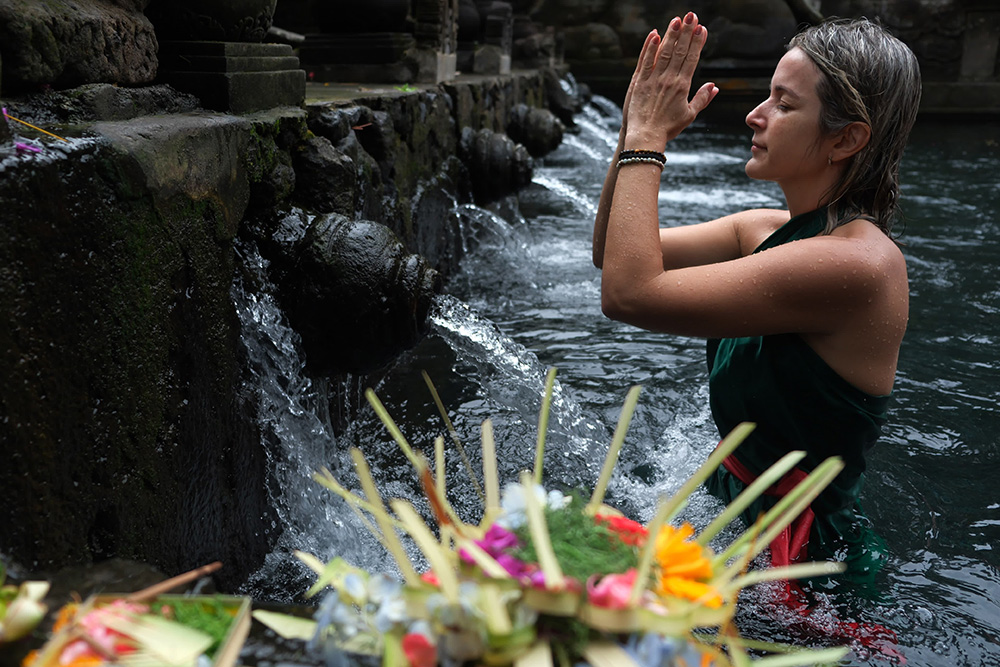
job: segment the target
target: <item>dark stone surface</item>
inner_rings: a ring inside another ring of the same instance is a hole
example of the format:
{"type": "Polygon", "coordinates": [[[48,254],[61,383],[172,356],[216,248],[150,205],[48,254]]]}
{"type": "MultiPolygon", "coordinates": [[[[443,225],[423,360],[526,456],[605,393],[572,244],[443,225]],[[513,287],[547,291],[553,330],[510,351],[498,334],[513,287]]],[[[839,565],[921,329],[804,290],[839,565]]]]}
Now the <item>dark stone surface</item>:
{"type": "Polygon", "coordinates": [[[309,139],[297,149],[293,157],[293,167],[299,176],[294,196],[296,204],[319,213],[340,213],[353,216],[357,194],[357,175],[354,161],[342,152],[336,150],[327,138],[318,136],[309,139]]]}
{"type": "Polygon", "coordinates": [[[583,99],[575,85],[575,81],[570,76],[571,85],[565,85],[568,77],[562,77],[554,69],[547,69],[543,71],[545,89],[549,108],[563,123],[566,127],[571,128],[575,127],[574,115],[582,109],[583,99]]]}
{"type": "Polygon", "coordinates": [[[271,511],[261,493],[267,479],[253,398],[243,393],[238,323],[229,293],[234,267],[232,240],[247,203],[249,181],[241,159],[249,129],[232,118],[176,117],[100,124],[94,130],[105,139],[51,143],[41,155],[0,164],[0,216],[7,240],[0,248],[0,303],[7,315],[0,330],[1,407],[0,438],[5,448],[0,484],[11,499],[0,510],[0,550],[32,570],[117,556],[140,558],[172,573],[219,559],[228,565],[222,579],[232,585],[262,558],[268,546],[260,526],[271,511]]]}
{"type": "Polygon", "coordinates": [[[44,85],[65,88],[91,83],[115,83],[125,85],[140,85],[152,82],[157,72],[157,39],[152,25],[142,11],[146,0],[82,0],[54,3],[31,0],[0,0],[0,50],[3,60],[5,91],[32,90],[44,85]]]}
{"type": "Polygon", "coordinates": [[[711,14],[704,15],[711,37],[704,54],[706,59],[719,58],[779,59],[784,52],[785,46],[796,32],[799,25],[791,9],[784,0],[717,0],[711,14]]]}
{"type": "Polygon", "coordinates": [[[506,135],[486,129],[475,131],[470,128],[465,128],[462,133],[459,150],[459,157],[469,168],[476,202],[483,203],[492,201],[513,193],[530,183],[533,171],[533,160],[524,145],[517,144],[506,135]]]}
{"type": "Polygon", "coordinates": [[[200,106],[197,98],[165,85],[156,85],[137,88],[126,88],[104,83],[95,83],[64,90],[50,90],[45,92],[19,96],[8,101],[11,115],[23,114],[27,118],[33,118],[47,123],[76,124],[90,123],[101,120],[112,121],[126,120],[152,114],[181,113],[195,110],[200,106]]]}
{"type": "Polygon", "coordinates": [[[495,74],[499,73],[504,74],[509,73],[511,66],[511,61],[509,53],[505,53],[501,47],[493,45],[487,44],[476,49],[473,55],[473,63],[472,68],[475,73],[480,74],[495,74]]]}
{"type": "Polygon", "coordinates": [[[619,37],[612,27],[603,23],[592,22],[583,25],[567,27],[564,32],[565,36],[565,55],[568,60],[577,61],[589,61],[622,58],[622,49],[619,37]]]}

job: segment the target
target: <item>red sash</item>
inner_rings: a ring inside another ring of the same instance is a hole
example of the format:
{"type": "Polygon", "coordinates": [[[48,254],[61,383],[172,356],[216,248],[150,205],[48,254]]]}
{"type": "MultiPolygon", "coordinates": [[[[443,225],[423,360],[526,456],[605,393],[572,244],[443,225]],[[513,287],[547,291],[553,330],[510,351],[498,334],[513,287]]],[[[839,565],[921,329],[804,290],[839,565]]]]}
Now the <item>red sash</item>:
{"type": "MultiPolygon", "coordinates": [[[[813,624],[826,635],[849,644],[855,649],[903,664],[907,662],[902,653],[896,648],[897,638],[892,630],[878,624],[861,623],[828,618],[814,624],[808,623],[811,611],[801,586],[797,583],[785,580],[781,589],[781,604],[800,615],[806,630],[813,624]]],[[[806,561],[809,536],[815,515],[811,507],[805,510],[778,534],[769,545],[772,568],[806,561]]],[[[766,490],[764,495],[781,497],[785,495],[807,477],[806,473],[796,467],[766,490]]],[[[749,485],[758,477],[731,454],[722,463],[725,468],[745,485],[749,485]]]]}
{"type": "MultiPolygon", "coordinates": [[[[771,551],[771,562],[773,567],[783,566],[806,561],[809,536],[815,515],[811,507],[805,510],[776,536],[769,546],[771,551]]],[[[797,485],[807,477],[806,473],[796,467],[766,490],[763,495],[779,497],[786,495],[797,485]]],[[[757,477],[731,454],[723,462],[724,467],[745,485],[750,485],[757,477]]]]}

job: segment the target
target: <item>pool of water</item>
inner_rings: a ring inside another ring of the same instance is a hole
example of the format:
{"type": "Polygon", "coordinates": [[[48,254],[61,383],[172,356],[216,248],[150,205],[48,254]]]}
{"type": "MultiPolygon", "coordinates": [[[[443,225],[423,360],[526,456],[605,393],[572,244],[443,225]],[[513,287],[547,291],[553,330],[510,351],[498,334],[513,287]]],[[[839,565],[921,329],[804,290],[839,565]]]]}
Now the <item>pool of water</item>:
{"type": "MultiPolygon", "coordinates": [[[[536,418],[546,370],[558,368],[545,467],[546,485],[592,487],[628,388],[641,384],[642,396],[606,500],[639,520],[651,519],[658,497],[677,488],[705,458],[719,438],[710,417],[703,340],[651,333],[606,319],[599,310],[599,272],[592,266],[590,243],[593,214],[618,127],[615,106],[599,97],[578,119],[581,130],[538,164],[533,184],[514,201],[486,210],[468,206],[456,212],[476,235],[476,247],[434,308],[432,334],[397,363],[376,391],[413,443],[428,448],[443,428],[420,373],[431,376],[475,466],[480,422],[489,416],[495,423],[502,476],[510,480],[532,464],[536,418]]],[[[1000,132],[993,125],[943,124],[918,125],[903,165],[904,243],[911,284],[911,319],[903,346],[889,424],[873,454],[862,502],[892,557],[880,576],[880,600],[849,601],[851,620],[883,624],[898,634],[898,648],[910,665],[1000,665],[1000,498],[992,486],[1000,465],[1000,361],[994,351],[1000,340],[1000,233],[997,215],[1000,132]]],[[[281,384],[265,399],[277,439],[286,443],[279,470],[284,480],[274,495],[283,523],[282,545],[247,588],[260,597],[279,597],[302,572],[289,564],[288,549],[301,548],[329,557],[336,554],[391,568],[376,543],[331,500],[311,487],[303,472],[324,464],[349,477],[341,453],[346,445],[359,445],[377,469],[388,494],[418,498],[405,462],[369,411],[335,439],[322,423],[322,387],[281,384]]],[[[749,207],[783,205],[777,186],[748,180],[743,173],[750,135],[746,128],[697,125],[671,144],[660,197],[661,224],[673,225],[709,219],[749,207]]],[[[246,333],[269,338],[259,367],[301,367],[294,345],[283,343],[281,319],[255,298],[241,306],[246,333]]],[[[781,620],[767,617],[767,598],[749,598],[741,621],[745,634],[785,638],[781,620]]],[[[448,460],[453,500],[460,512],[475,512],[478,502],[455,455],[448,460]]],[[[701,491],[685,511],[687,519],[704,526],[721,507],[701,491]]],[[[855,653],[845,664],[888,664],[878,657],[855,653]]]]}

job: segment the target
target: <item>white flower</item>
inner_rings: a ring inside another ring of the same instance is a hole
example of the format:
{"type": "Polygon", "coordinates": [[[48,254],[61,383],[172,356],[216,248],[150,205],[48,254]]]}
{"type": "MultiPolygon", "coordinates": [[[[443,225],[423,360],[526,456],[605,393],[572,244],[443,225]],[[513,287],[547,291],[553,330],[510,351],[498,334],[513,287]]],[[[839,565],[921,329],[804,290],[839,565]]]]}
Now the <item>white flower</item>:
{"type": "Polygon", "coordinates": [[[341,598],[345,601],[353,604],[362,605],[366,602],[367,596],[365,581],[363,577],[354,572],[350,572],[344,576],[340,591],[341,598]]]}
{"type": "Polygon", "coordinates": [[[400,597],[402,593],[402,586],[401,582],[383,573],[379,573],[371,577],[368,582],[368,599],[375,604],[380,604],[388,600],[400,597]]]}
{"type": "MultiPolygon", "coordinates": [[[[526,524],[524,488],[520,483],[509,483],[504,488],[501,500],[501,507],[504,513],[496,520],[497,524],[509,530],[514,530],[526,524]]],[[[559,491],[555,490],[547,492],[541,485],[536,484],[531,486],[535,497],[542,508],[549,507],[553,509],[560,509],[570,503],[570,498],[559,491]]]]}
{"type": "Polygon", "coordinates": [[[568,496],[557,490],[548,491],[547,498],[547,506],[552,509],[555,510],[561,509],[570,503],[571,498],[568,496]]]}
{"type": "Polygon", "coordinates": [[[398,624],[405,623],[408,619],[405,599],[402,594],[402,587],[401,583],[383,574],[378,574],[369,581],[369,600],[377,606],[373,621],[375,628],[381,633],[385,634],[398,624]]]}

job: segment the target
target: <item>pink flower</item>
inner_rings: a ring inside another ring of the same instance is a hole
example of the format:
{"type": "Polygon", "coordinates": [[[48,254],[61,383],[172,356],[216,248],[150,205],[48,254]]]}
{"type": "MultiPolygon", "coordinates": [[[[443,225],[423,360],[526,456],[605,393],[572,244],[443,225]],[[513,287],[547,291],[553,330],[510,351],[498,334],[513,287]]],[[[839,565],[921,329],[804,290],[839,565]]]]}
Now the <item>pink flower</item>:
{"type": "Polygon", "coordinates": [[[590,602],[596,606],[614,609],[628,608],[632,589],[637,576],[637,570],[633,568],[624,573],[616,574],[608,574],[598,580],[598,575],[591,576],[587,582],[588,597],[590,602]]]}

